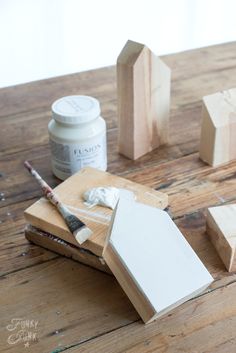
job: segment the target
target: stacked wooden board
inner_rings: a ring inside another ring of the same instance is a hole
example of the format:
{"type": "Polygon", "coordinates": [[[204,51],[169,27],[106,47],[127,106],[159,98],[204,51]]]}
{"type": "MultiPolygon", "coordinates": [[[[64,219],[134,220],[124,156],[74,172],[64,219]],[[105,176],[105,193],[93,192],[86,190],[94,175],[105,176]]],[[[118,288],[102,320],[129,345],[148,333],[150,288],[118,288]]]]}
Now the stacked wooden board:
{"type": "Polygon", "coordinates": [[[83,193],[91,188],[103,186],[111,186],[128,190],[134,193],[134,197],[139,201],[155,207],[164,209],[168,204],[168,196],[163,193],[114,175],[91,168],[87,167],[72,176],[55,188],[54,190],[60,198],[79,218],[86,223],[93,232],[92,237],[80,246],[72,235],[55,207],[47,200],[43,197],[36,202],[25,211],[25,218],[29,224],[26,226],[25,233],[27,239],[37,244],[66,256],[82,262],[109,273],[109,271],[102,257],[103,250],[108,229],[112,213],[112,210],[98,205],[92,208],[88,208],[85,204],[83,198],[83,193]]]}
{"type": "Polygon", "coordinates": [[[80,246],[70,232],[55,207],[46,199],[42,198],[25,211],[25,218],[30,224],[26,227],[25,234],[28,240],[68,257],[106,272],[114,274],[145,323],[150,322],[202,291],[212,282],[212,278],[166,212],[160,209],[166,207],[169,199],[164,194],[146,187],[92,168],[85,168],[65,181],[54,190],[65,205],[73,211],[93,232],[92,236],[80,246]],[[120,198],[114,211],[108,208],[96,205],[92,209],[83,200],[84,191],[101,186],[106,187],[112,186],[120,189],[120,198]]]}

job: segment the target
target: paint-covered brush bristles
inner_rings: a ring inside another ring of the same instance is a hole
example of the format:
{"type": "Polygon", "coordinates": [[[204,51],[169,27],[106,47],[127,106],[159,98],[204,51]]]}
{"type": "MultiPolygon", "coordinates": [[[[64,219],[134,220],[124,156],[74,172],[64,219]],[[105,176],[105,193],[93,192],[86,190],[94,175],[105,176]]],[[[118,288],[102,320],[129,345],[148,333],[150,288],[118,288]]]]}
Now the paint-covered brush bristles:
{"type": "Polygon", "coordinates": [[[71,232],[74,236],[79,244],[81,244],[85,241],[92,235],[92,231],[77,217],[68,210],[69,209],[62,204],[58,207],[59,211],[62,215],[67,225],[71,232]]]}
{"type": "Polygon", "coordinates": [[[24,161],[24,165],[35,179],[37,180],[45,196],[53,205],[57,207],[58,210],[62,216],[69,229],[76,239],[79,244],[81,244],[85,241],[92,235],[92,231],[77,217],[73,214],[70,211],[58,198],[51,188],[41,177],[37,172],[30,164],[28,161],[24,161]]]}

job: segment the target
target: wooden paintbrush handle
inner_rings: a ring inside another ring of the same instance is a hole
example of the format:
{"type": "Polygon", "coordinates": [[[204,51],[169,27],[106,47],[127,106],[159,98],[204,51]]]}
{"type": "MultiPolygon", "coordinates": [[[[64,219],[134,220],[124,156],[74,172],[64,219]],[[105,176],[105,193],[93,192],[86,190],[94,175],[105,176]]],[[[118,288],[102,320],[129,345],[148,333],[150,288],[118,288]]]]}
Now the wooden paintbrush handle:
{"type": "Polygon", "coordinates": [[[42,178],[38,173],[31,165],[27,160],[26,162],[25,160],[24,165],[35,179],[36,179],[42,190],[47,199],[54,205],[57,207],[62,203],[60,201],[51,188],[42,178]]]}

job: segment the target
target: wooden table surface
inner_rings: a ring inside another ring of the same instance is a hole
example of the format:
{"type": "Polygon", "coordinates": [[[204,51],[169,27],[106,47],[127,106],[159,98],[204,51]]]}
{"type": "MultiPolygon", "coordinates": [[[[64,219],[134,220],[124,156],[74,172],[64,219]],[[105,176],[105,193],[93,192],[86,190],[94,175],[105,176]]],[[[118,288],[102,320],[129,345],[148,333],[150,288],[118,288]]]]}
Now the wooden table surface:
{"type": "Polygon", "coordinates": [[[0,352],[38,352],[43,353],[64,351],[68,353],[77,352],[100,353],[179,352],[193,353],[214,352],[236,352],[236,274],[227,272],[205,233],[205,207],[236,201],[236,161],[216,169],[204,164],[199,158],[198,152],[202,96],[221,90],[236,87],[236,43],[230,43],[167,56],[163,58],[172,70],[172,80],[170,144],[155,151],[134,162],[117,154],[116,84],[114,67],[107,68],[21,85],[0,90],[0,192],[5,193],[0,195],[0,280],[0,352]],[[72,94],[92,95],[100,100],[108,128],[108,171],[165,192],[169,195],[171,213],[186,238],[216,280],[209,290],[199,297],[184,304],[152,324],[144,326],[123,291],[113,277],[63,257],[27,242],[23,233],[24,224],[23,210],[35,201],[41,194],[36,184],[24,169],[21,163],[26,159],[32,161],[45,179],[54,187],[60,182],[51,173],[47,128],[51,103],[59,97],[72,94]],[[30,338],[29,347],[20,335],[20,330],[28,320],[39,322],[37,326],[25,329],[30,338]],[[21,319],[13,331],[9,331],[11,319],[21,319]]]}

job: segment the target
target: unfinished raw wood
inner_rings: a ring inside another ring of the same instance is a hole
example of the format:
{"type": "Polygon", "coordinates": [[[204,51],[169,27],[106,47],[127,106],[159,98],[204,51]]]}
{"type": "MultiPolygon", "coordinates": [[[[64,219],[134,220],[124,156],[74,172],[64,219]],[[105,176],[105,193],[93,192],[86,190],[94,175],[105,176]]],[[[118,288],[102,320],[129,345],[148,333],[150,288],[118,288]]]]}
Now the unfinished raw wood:
{"type": "Polygon", "coordinates": [[[69,346],[68,352],[101,353],[108,352],[117,353],[184,352],[235,353],[236,339],[235,333],[236,321],[236,290],[235,273],[228,273],[204,233],[205,220],[198,208],[208,207],[219,201],[219,196],[229,201],[236,192],[235,163],[230,163],[216,172],[204,168],[194,153],[199,142],[199,98],[209,92],[216,92],[226,85],[232,88],[236,83],[236,66],[233,62],[236,48],[236,42],[167,56],[164,61],[173,68],[172,137],[174,145],[162,148],[150,158],[148,154],[139,164],[118,156],[116,143],[117,135],[116,125],[115,71],[112,67],[6,88],[0,90],[1,119],[0,142],[1,146],[0,179],[0,193],[5,192],[5,201],[0,201],[1,281],[1,314],[0,351],[14,353],[27,352],[23,342],[9,346],[7,339],[10,334],[6,328],[14,317],[39,320],[38,342],[32,342],[28,351],[36,353],[52,352],[69,346]],[[53,254],[28,244],[22,235],[23,211],[30,203],[30,198],[38,194],[36,185],[22,167],[22,161],[28,158],[37,160],[37,167],[51,186],[57,183],[52,175],[45,127],[50,117],[49,106],[57,97],[78,92],[102,97],[104,114],[107,118],[110,162],[108,167],[115,173],[124,173],[137,182],[154,187],[163,186],[165,192],[170,194],[172,211],[188,239],[216,279],[210,292],[177,308],[172,315],[167,315],[156,323],[143,327],[117,284],[112,277],[79,265],[62,257],[51,261],[53,254]],[[197,75],[193,75],[193,65],[198,68],[197,75]]]}
{"type": "Polygon", "coordinates": [[[119,132],[119,152],[129,158],[134,160],[151,151],[159,146],[168,142],[169,107],[170,105],[170,81],[171,71],[163,61],[152,53],[145,45],[132,41],[128,41],[117,59],[117,88],[118,110],[119,132]]]}
{"type": "Polygon", "coordinates": [[[30,241],[37,245],[38,245],[55,252],[59,254],[84,264],[95,268],[99,270],[104,272],[111,273],[103,258],[95,255],[90,251],[79,247],[69,243],[53,235],[43,231],[28,224],[25,228],[25,237],[30,241]]]}
{"type": "Polygon", "coordinates": [[[236,89],[232,89],[223,91],[207,96],[203,98],[202,115],[201,139],[200,144],[200,158],[212,166],[218,166],[236,158],[236,89]]]}
{"type": "Polygon", "coordinates": [[[127,199],[121,198],[114,212],[103,255],[106,262],[138,312],[145,323],[150,322],[203,291],[214,280],[211,276],[169,216],[165,211],[155,208],[127,199]]]}
{"type": "Polygon", "coordinates": [[[207,232],[219,255],[224,263],[226,267],[229,272],[236,271],[236,215],[236,204],[228,205],[208,208],[207,213],[207,232]]]}
{"type": "MultiPolygon", "coordinates": [[[[89,250],[94,254],[101,257],[109,224],[112,213],[112,210],[101,206],[96,206],[90,209],[85,205],[82,196],[84,192],[93,187],[106,186],[112,186],[125,189],[132,191],[138,200],[156,207],[165,208],[168,203],[168,195],[120,177],[88,167],[83,169],[66,180],[54,189],[61,201],[66,205],[93,231],[93,235],[81,246],[89,250]]],[[[79,245],[68,229],[55,207],[45,198],[41,198],[25,211],[25,217],[28,222],[35,227],[58,237],[74,245],[79,246],[79,245]]]]}

